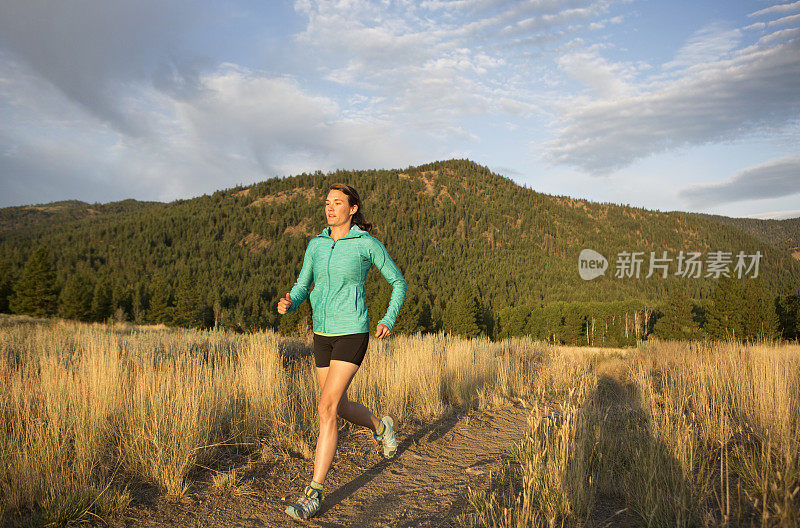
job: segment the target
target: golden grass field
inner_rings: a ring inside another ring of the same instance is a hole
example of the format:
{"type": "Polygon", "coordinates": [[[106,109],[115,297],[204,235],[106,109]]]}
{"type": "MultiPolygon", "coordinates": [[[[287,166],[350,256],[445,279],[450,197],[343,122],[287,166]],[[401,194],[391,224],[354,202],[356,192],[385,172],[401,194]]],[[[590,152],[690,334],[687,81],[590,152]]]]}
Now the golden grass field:
{"type": "MultiPolygon", "coordinates": [[[[490,490],[469,490],[471,509],[462,520],[468,526],[589,526],[598,508],[620,508],[620,518],[635,526],[800,526],[800,346],[647,342],[630,351],[564,350],[528,339],[466,340],[440,335],[394,336],[386,342],[374,340],[347,395],[379,413],[391,411],[401,424],[411,418],[432,420],[459,406],[489,407],[519,397],[532,404],[529,434],[511,450],[504,471],[494,477],[490,490]]],[[[271,332],[248,334],[76,323],[54,319],[36,323],[24,317],[0,316],[0,524],[26,519],[33,524],[61,526],[122,515],[132,500],[131,488],[141,485],[157,487],[162,494],[178,496],[186,492],[192,469],[210,464],[219,449],[237,448],[251,452],[292,452],[310,458],[316,438],[318,392],[308,338],[287,338],[271,332]]],[[[234,471],[214,480],[222,488],[237,478],[234,471]]]]}

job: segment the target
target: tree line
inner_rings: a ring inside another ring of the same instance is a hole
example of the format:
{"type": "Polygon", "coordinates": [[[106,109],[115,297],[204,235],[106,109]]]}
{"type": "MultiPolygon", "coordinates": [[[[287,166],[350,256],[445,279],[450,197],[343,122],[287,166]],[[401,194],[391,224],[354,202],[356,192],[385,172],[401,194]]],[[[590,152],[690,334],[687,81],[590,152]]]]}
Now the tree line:
{"type": "MultiPolygon", "coordinates": [[[[552,343],[576,346],[629,346],[651,334],[663,339],[691,340],[700,338],[753,340],[782,338],[795,341],[800,335],[800,293],[789,290],[774,300],[760,281],[722,277],[719,281],[707,306],[696,305],[679,286],[671,289],[665,302],[656,308],[635,301],[613,302],[555,302],[534,307],[524,306],[503,308],[496,316],[491,308],[481,304],[478,293],[470,287],[463,288],[457,298],[449,304],[442,321],[438,324],[432,320],[429,306],[417,288],[410,291],[393,331],[407,334],[441,330],[468,338],[482,336],[501,338],[526,335],[552,343]]],[[[9,278],[7,265],[0,267],[0,312],[8,311],[42,317],[55,316],[89,322],[94,321],[127,320],[127,313],[121,305],[116,305],[110,280],[106,277],[95,278],[83,272],[72,274],[60,290],[57,285],[49,251],[42,245],[30,256],[19,279],[13,284],[9,278]]],[[[182,274],[173,292],[167,282],[157,279],[148,287],[139,282],[131,295],[131,313],[135,322],[195,328],[227,327],[219,299],[212,305],[206,304],[191,275],[182,274]]],[[[278,326],[279,331],[290,333],[297,328],[308,330],[310,311],[308,303],[304,303],[300,310],[283,318],[278,326]]],[[[378,320],[382,314],[377,311],[388,303],[389,290],[375,291],[375,297],[369,307],[371,320],[378,320]]]]}
{"type": "MultiPolygon", "coordinates": [[[[311,324],[308,302],[292,314],[278,316],[275,306],[296,280],[308,240],[326,225],[321,211],[327,185],[337,180],[351,184],[361,193],[366,217],[376,225],[373,234],[384,243],[409,284],[406,299],[394,330],[402,333],[444,331],[495,338],[525,334],[560,343],[602,345],[628,344],[657,330],[656,322],[667,314],[669,294],[681,289],[689,299],[693,322],[704,336],[713,334],[706,312],[720,283],[712,279],[615,279],[611,273],[586,282],[578,277],[576,263],[581,248],[592,248],[610,257],[621,251],[737,250],[764,255],[757,286],[770,296],[781,334],[793,336],[794,293],[800,291],[800,262],[744,231],[701,216],[677,212],[668,213],[537,193],[468,160],[449,160],[396,171],[381,170],[302,174],[169,203],[125,201],[109,204],[58,202],[47,206],[0,209],[0,311],[38,312],[96,321],[111,318],[141,323],[250,331],[269,328],[290,334],[311,324]],[[49,299],[35,309],[23,300],[34,287],[23,279],[39,246],[48,250],[49,278],[29,297],[49,299]]],[[[391,288],[374,267],[366,282],[369,319],[374,324],[385,312],[391,288]]]]}

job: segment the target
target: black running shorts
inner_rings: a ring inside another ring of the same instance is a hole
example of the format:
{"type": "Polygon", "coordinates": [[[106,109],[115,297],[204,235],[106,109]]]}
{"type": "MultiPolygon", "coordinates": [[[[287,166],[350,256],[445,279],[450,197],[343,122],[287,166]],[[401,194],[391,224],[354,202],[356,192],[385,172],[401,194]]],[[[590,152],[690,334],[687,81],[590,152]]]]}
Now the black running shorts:
{"type": "Polygon", "coordinates": [[[328,367],[331,360],[338,360],[350,362],[360,366],[367,350],[369,339],[369,332],[364,333],[348,334],[336,336],[324,336],[314,333],[314,354],[316,367],[328,367]]]}

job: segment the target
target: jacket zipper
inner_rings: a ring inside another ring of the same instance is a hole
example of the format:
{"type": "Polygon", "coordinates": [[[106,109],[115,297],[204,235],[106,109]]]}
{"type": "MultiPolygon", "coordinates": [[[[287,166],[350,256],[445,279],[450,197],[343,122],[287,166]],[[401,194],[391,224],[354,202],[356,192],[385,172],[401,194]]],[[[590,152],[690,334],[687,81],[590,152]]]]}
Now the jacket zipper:
{"type": "Polygon", "coordinates": [[[327,286],[324,306],[323,319],[323,332],[326,332],[327,314],[327,303],[331,287],[330,286],[330,262],[333,250],[337,241],[334,240],[330,251],[327,265],[326,269],[327,273],[327,286]]]}
{"type": "MultiPolygon", "coordinates": [[[[322,316],[322,330],[324,333],[326,328],[325,324],[328,320],[328,296],[330,295],[331,287],[331,256],[333,256],[333,247],[335,249],[337,240],[333,240],[333,237],[329,235],[324,235],[334,241],[328,254],[328,265],[326,270],[328,273],[328,284],[325,293],[325,302],[321,304],[323,309],[322,316]]],[[[351,234],[348,233],[338,240],[343,240],[351,234]]]]}
{"type": "MultiPolygon", "coordinates": [[[[334,240],[330,250],[328,259],[327,268],[327,286],[326,290],[325,299],[323,306],[324,311],[323,314],[323,332],[326,332],[327,314],[327,305],[330,289],[330,262],[333,250],[335,245],[338,240],[334,240]]],[[[340,238],[340,240],[347,238],[348,234],[340,238]]],[[[332,239],[329,234],[325,236],[332,239]]]]}

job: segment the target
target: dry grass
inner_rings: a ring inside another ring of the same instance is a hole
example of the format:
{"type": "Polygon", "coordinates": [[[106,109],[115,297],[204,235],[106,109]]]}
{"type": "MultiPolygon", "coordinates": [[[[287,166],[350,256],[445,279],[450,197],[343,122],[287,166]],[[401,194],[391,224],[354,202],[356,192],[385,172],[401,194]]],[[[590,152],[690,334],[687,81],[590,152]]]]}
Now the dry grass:
{"type": "Polygon", "coordinates": [[[642,348],[633,365],[632,374],[642,395],[642,405],[648,417],[651,441],[639,458],[644,475],[664,466],[663,459],[669,460],[670,476],[632,495],[638,510],[655,518],[659,525],[672,524],[790,526],[800,526],[800,347],[765,344],[747,346],[731,343],[690,345],[681,343],[660,343],[642,348]],[[669,494],[675,497],[669,503],[664,496],[669,494]]]}
{"type": "MultiPolygon", "coordinates": [[[[163,493],[176,496],[186,493],[191,469],[212,465],[219,450],[234,445],[251,453],[295,452],[310,459],[318,427],[317,416],[318,389],[308,340],[287,339],[271,332],[243,335],[221,332],[144,329],[52,321],[0,325],[0,440],[0,520],[33,515],[42,523],[61,525],[122,513],[130,501],[129,485],[154,485],[163,493]]],[[[504,399],[529,395],[535,388],[531,382],[548,349],[529,340],[495,343],[484,340],[465,341],[441,335],[394,337],[388,342],[373,340],[363,365],[347,394],[379,414],[390,410],[399,420],[436,418],[458,406],[489,406],[504,399]]],[[[215,478],[219,489],[236,488],[236,473],[215,478]]]]}
{"type": "Polygon", "coordinates": [[[551,387],[568,386],[569,395],[558,407],[536,407],[528,438],[519,445],[488,493],[470,494],[475,513],[469,525],[490,527],[553,526],[605,526],[610,512],[623,513],[628,525],[663,527],[686,526],[734,526],[795,527],[800,525],[800,349],[797,345],[657,342],[653,341],[626,355],[613,357],[562,355],[579,363],[570,369],[546,369],[541,376],[551,387]],[[605,519],[596,512],[604,510],[605,519]]]}
{"type": "MultiPolygon", "coordinates": [[[[512,450],[488,492],[471,492],[469,524],[494,527],[603,525],[595,513],[601,505],[619,507],[632,524],[646,526],[800,526],[800,346],[651,342],[629,352],[562,350],[522,338],[493,343],[484,339],[465,341],[440,334],[371,340],[369,352],[347,395],[381,414],[390,410],[401,424],[411,418],[432,420],[460,406],[488,407],[518,396],[534,401],[528,437],[512,450]]],[[[237,448],[251,454],[290,452],[311,458],[317,430],[318,391],[308,339],[288,339],[269,332],[241,334],[97,325],[0,316],[0,522],[27,516],[44,525],[63,526],[121,514],[131,501],[131,486],[148,485],[175,497],[186,492],[193,468],[212,466],[212,486],[229,493],[248,492],[235,469],[213,470],[219,450],[237,448]]]]}
{"type": "Polygon", "coordinates": [[[537,382],[537,395],[529,421],[529,430],[525,439],[514,446],[503,461],[501,472],[490,480],[490,489],[486,491],[469,490],[468,499],[474,511],[462,519],[466,525],[494,528],[549,527],[576,525],[576,521],[586,517],[593,502],[595,484],[592,479],[592,469],[595,465],[590,416],[587,410],[591,396],[597,389],[597,378],[592,372],[592,366],[603,358],[593,352],[582,356],[573,353],[565,354],[558,351],[557,355],[551,355],[537,382]]]}

